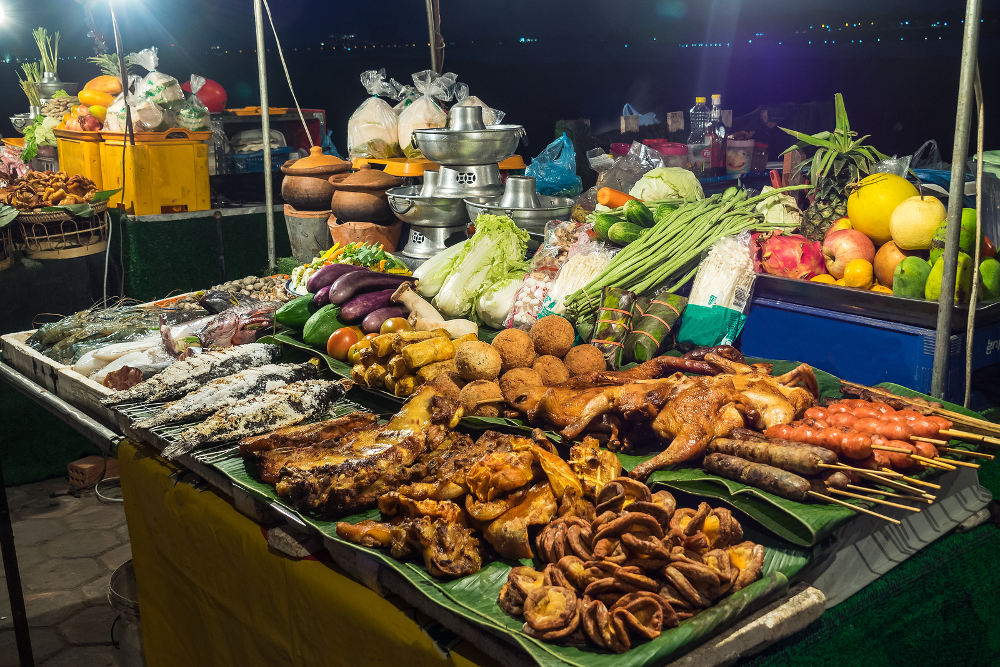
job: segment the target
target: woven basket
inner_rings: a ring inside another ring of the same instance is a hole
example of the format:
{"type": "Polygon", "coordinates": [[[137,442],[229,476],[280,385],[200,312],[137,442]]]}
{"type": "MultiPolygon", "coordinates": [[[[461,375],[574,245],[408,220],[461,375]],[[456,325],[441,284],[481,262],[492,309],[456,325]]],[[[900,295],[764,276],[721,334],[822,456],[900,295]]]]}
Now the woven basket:
{"type": "MultiPolygon", "coordinates": [[[[58,222],[71,220],[75,217],[66,210],[45,212],[41,211],[23,211],[19,212],[17,219],[23,223],[45,223],[58,222]]],[[[101,201],[91,205],[95,216],[99,216],[107,211],[107,201],[101,201]]]]}
{"type": "Polygon", "coordinates": [[[25,255],[33,259],[67,259],[81,257],[103,252],[107,247],[109,223],[109,218],[106,211],[102,214],[97,214],[88,218],[69,218],[43,222],[34,222],[22,220],[22,215],[16,219],[20,226],[21,248],[25,255]]]}

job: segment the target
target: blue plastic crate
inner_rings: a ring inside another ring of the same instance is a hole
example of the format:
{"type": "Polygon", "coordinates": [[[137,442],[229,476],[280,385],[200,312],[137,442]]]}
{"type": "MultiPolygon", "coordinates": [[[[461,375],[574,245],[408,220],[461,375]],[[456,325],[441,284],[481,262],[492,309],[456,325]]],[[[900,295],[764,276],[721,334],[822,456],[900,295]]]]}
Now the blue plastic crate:
{"type": "MultiPolygon", "coordinates": [[[[795,360],[809,364],[845,379],[869,385],[890,381],[925,393],[930,392],[935,342],[935,330],[769,299],[754,297],[741,337],[742,351],[749,356],[795,360]]],[[[964,391],[965,333],[950,336],[946,391],[946,399],[961,403],[964,391]]],[[[1000,362],[1000,322],[976,328],[973,359],[974,371],[1000,362]]]]}
{"type": "MultiPolygon", "coordinates": [[[[256,152],[224,154],[225,173],[235,174],[248,173],[262,173],[264,169],[264,151],[256,151],[256,152]]],[[[293,150],[292,146],[271,149],[272,170],[277,172],[293,150]]]]}

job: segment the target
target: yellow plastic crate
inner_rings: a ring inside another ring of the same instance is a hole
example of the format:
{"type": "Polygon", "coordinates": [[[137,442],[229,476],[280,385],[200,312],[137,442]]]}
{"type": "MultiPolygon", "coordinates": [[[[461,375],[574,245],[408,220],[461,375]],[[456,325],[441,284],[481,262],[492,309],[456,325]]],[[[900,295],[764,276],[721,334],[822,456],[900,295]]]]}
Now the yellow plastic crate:
{"type": "Polygon", "coordinates": [[[57,131],[57,147],[60,169],[71,175],[81,175],[93,181],[99,191],[104,190],[100,148],[101,144],[99,136],[95,139],[78,139],[67,136],[57,131]]]}
{"type": "Polygon", "coordinates": [[[124,193],[118,193],[108,201],[110,206],[120,206],[124,200],[125,209],[137,215],[146,215],[210,209],[210,194],[208,170],[207,145],[201,141],[188,139],[168,139],[157,141],[137,141],[134,146],[122,140],[106,137],[100,148],[104,189],[124,188],[124,193]],[[123,167],[123,147],[124,151],[124,172],[123,167]]]}

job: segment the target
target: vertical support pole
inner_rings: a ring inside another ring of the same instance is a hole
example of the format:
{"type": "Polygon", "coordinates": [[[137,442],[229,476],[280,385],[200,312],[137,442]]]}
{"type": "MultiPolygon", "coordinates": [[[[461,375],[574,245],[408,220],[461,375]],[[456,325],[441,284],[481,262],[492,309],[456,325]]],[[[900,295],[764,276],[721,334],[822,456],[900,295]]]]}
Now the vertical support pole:
{"type": "Polygon", "coordinates": [[[271,159],[271,152],[269,147],[270,133],[270,123],[268,107],[268,89],[267,85],[262,0],[254,0],[254,13],[260,97],[262,138],[264,147],[263,157],[264,167],[264,190],[267,242],[268,270],[273,269],[276,265],[273,188],[273,177],[271,159]]]}
{"type": "Polygon", "coordinates": [[[32,667],[34,663],[22,588],[15,549],[11,518],[3,479],[2,462],[0,462],[0,547],[14,627],[14,631],[19,660],[21,667],[32,667]]]}
{"type": "Polygon", "coordinates": [[[437,60],[437,51],[436,34],[434,22],[435,13],[433,0],[426,0],[426,8],[428,24],[431,70],[435,72],[439,72],[437,60]]]}
{"type": "Polygon", "coordinates": [[[963,43],[949,193],[948,217],[941,292],[939,296],[931,392],[935,397],[943,398],[945,394],[950,335],[953,310],[960,235],[960,224],[973,102],[973,89],[980,24],[981,0],[967,0],[964,24],[963,43]]]}

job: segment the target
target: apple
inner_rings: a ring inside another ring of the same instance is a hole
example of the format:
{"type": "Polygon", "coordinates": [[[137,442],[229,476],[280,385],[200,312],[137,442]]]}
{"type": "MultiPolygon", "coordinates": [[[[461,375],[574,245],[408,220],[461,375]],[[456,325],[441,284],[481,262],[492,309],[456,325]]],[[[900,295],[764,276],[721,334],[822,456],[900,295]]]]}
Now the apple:
{"type": "Polygon", "coordinates": [[[89,107],[85,105],[79,105],[77,109],[77,115],[80,119],[90,114],[89,107]]]}
{"type": "Polygon", "coordinates": [[[846,266],[851,260],[860,258],[872,263],[875,253],[875,248],[870,238],[862,232],[852,229],[841,229],[828,234],[825,239],[822,248],[828,272],[838,279],[843,278],[846,266]]]}
{"type": "Polygon", "coordinates": [[[834,221],[834,222],[828,229],[825,236],[829,236],[833,232],[845,229],[852,229],[853,227],[848,217],[841,217],[834,221]]]}
{"type": "Polygon", "coordinates": [[[890,288],[893,286],[893,279],[896,266],[906,257],[916,253],[901,250],[893,241],[888,241],[879,248],[875,255],[873,263],[874,271],[876,277],[879,283],[890,288]]]}

